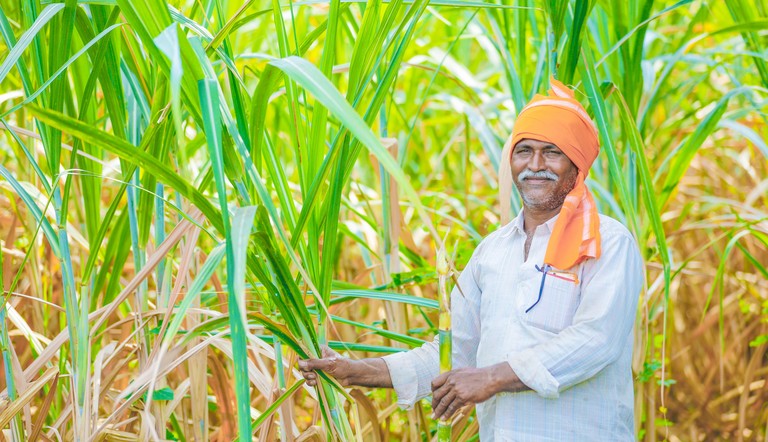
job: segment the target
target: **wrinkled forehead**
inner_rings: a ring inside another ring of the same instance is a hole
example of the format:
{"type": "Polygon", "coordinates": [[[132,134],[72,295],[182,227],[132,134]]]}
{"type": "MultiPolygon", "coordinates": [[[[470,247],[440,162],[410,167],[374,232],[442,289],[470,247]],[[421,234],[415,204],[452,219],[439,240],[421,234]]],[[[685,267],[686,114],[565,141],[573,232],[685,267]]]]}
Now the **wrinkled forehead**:
{"type": "Polygon", "coordinates": [[[550,141],[534,138],[524,138],[519,141],[515,144],[514,148],[520,147],[541,148],[554,148],[558,150],[562,150],[556,144],[550,141]]]}

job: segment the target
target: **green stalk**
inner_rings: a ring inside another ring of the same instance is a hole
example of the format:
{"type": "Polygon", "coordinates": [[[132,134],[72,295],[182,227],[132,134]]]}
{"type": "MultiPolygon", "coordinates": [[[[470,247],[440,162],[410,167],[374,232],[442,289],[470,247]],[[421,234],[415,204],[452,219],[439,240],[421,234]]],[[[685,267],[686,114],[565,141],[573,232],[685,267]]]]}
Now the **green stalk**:
{"type": "MultiPolygon", "coordinates": [[[[250,385],[247,373],[247,354],[246,335],[243,306],[238,300],[239,295],[236,291],[235,278],[235,245],[233,241],[233,229],[230,223],[225,178],[223,168],[221,121],[219,111],[220,106],[218,91],[218,85],[214,79],[199,80],[199,91],[206,138],[215,178],[217,192],[221,210],[221,218],[226,239],[227,273],[227,286],[235,380],[235,393],[237,410],[239,441],[251,440],[252,430],[250,415],[250,385]]],[[[239,248],[246,244],[237,244],[239,248]]]]}
{"type": "MultiPolygon", "coordinates": [[[[10,294],[6,295],[4,284],[3,265],[3,260],[2,253],[0,253],[0,301],[3,305],[0,305],[0,351],[3,363],[7,388],[8,400],[13,401],[17,399],[17,394],[12,365],[10,350],[10,342],[6,320],[7,310],[7,299],[10,294]]],[[[24,432],[20,414],[16,414],[11,425],[11,430],[12,440],[22,440],[24,432]]]]}
{"type": "MultiPolygon", "coordinates": [[[[281,397],[286,391],[286,384],[283,363],[283,359],[281,343],[279,339],[275,339],[273,345],[275,353],[275,357],[277,384],[281,397]]],[[[289,415],[285,415],[281,410],[279,418],[279,426],[283,440],[287,440],[287,436],[291,430],[290,422],[288,422],[289,415]]]]}
{"type": "MultiPolygon", "coordinates": [[[[451,313],[450,294],[447,289],[447,281],[449,269],[445,247],[441,246],[437,252],[436,263],[436,268],[438,276],[439,320],[439,342],[440,364],[440,373],[450,372],[452,365],[451,357],[452,353],[451,322],[451,313]]],[[[448,419],[440,419],[438,422],[438,442],[449,442],[451,439],[452,427],[450,418],[448,419]]]]}

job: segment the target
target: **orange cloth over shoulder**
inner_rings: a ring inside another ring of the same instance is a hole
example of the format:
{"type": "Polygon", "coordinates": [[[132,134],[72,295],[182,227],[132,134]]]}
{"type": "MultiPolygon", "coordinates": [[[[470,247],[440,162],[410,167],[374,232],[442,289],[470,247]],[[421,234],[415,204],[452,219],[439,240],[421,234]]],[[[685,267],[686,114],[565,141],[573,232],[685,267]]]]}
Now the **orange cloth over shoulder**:
{"type": "Polygon", "coordinates": [[[580,103],[574,99],[573,91],[552,77],[550,93],[546,96],[537,94],[520,113],[515,123],[511,140],[511,151],[518,142],[524,139],[533,139],[554,144],[575,164],[579,172],[575,186],[567,196],[556,221],[546,251],[544,263],[563,270],[570,268],[589,258],[599,258],[601,252],[598,213],[593,197],[585,184],[585,179],[599,152],[599,145],[597,129],[580,103]]]}

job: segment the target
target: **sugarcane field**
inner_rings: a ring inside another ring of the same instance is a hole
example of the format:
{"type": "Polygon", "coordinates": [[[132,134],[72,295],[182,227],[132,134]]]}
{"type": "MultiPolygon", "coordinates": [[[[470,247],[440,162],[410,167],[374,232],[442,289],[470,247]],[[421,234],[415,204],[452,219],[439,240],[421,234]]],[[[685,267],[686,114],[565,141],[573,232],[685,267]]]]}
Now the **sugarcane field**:
{"type": "Polygon", "coordinates": [[[768,442],[768,2],[756,0],[0,0],[0,442],[258,441],[425,442],[577,441],[768,442]]]}

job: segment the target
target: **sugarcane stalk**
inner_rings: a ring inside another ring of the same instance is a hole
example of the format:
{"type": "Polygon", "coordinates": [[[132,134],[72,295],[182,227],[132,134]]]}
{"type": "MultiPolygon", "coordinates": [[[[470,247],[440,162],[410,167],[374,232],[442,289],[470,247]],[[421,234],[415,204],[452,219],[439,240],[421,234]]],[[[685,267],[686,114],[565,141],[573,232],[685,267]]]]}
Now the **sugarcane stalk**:
{"type": "MultiPolygon", "coordinates": [[[[439,342],[440,364],[440,373],[444,373],[451,370],[452,364],[451,311],[450,294],[447,289],[447,281],[449,273],[449,267],[445,247],[441,246],[437,253],[437,257],[436,268],[438,276],[439,320],[439,342]]],[[[446,419],[438,419],[438,442],[449,442],[451,439],[452,427],[450,418],[446,419]]]]}

